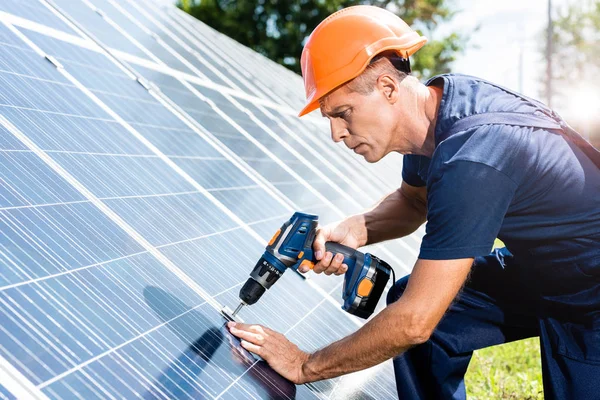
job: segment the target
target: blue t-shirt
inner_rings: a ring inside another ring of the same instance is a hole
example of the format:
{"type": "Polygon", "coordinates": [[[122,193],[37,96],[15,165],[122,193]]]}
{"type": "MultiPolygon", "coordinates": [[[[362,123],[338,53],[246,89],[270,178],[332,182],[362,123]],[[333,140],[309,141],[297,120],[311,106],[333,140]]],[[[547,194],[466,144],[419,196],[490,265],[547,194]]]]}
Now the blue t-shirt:
{"type": "Polygon", "coordinates": [[[466,116],[487,112],[507,111],[545,116],[540,105],[531,102],[504,88],[470,76],[450,74],[433,78],[427,85],[443,86],[443,94],[435,128],[436,146],[432,159],[422,156],[410,155],[404,156],[403,180],[410,185],[427,187],[427,215],[426,234],[421,245],[420,258],[442,260],[474,257],[488,254],[496,237],[500,238],[515,256],[525,262],[543,265],[577,261],[582,264],[593,258],[593,265],[600,265],[600,171],[583,152],[559,133],[535,128],[501,125],[483,125],[457,133],[444,140],[439,140],[455,121],[466,116]]]}

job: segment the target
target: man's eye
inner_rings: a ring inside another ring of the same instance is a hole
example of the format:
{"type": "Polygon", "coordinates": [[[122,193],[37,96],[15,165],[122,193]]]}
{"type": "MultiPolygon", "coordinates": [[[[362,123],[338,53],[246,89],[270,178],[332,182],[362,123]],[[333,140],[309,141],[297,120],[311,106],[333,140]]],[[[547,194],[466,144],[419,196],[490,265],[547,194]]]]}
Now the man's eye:
{"type": "Polygon", "coordinates": [[[341,118],[346,119],[350,114],[350,110],[352,109],[346,109],[346,110],[337,114],[336,115],[337,118],[341,118]]]}

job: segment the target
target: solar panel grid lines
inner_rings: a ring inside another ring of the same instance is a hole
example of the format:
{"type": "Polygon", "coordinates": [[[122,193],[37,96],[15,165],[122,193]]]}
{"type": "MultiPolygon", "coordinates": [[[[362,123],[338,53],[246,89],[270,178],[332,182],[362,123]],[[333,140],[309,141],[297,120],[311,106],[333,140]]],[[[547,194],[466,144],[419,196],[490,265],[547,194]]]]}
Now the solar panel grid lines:
{"type": "MultiPolygon", "coordinates": [[[[143,16],[154,24],[158,29],[175,43],[176,43],[184,50],[191,55],[204,66],[207,68],[224,83],[234,89],[241,91],[240,87],[235,83],[226,75],[220,70],[205,59],[198,51],[194,51],[188,44],[183,41],[169,29],[148,13],[146,8],[140,6],[136,2],[126,1],[127,3],[136,10],[138,14],[143,16]]],[[[123,5],[118,9],[123,11],[123,5]]],[[[113,0],[110,4],[115,4],[113,0]]],[[[165,43],[166,46],[170,47],[169,45],[165,43]]],[[[100,0],[93,0],[96,1],[100,0]]]]}
{"type": "MultiPolygon", "coordinates": [[[[223,116],[227,119],[228,119],[228,116],[226,115],[223,116]]],[[[187,85],[187,83],[185,82],[181,82],[183,83],[187,85]]],[[[100,46],[103,47],[105,46],[100,46]]]]}
{"type": "Polygon", "coordinates": [[[20,371],[3,358],[0,356],[0,370],[3,376],[11,378],[9,379],[4,379],[0,385],[0,389],[4,388],[5,389],[0,391],[0,395],[7,399],[24,399],[33,398],[41,400],[50,400],[43,393],[24,376],[20,372],[20,371]]]}
{"type": "MultiPolygon", "coordinates": [[[[152,32],[148,31],[141,24],[137,24],[133,21],[129,21],[135,24],[134,26],[144,31],[147,35],[152,36],[155,41],[161,46],[157,47],[154,47],[152,51],[148,49],[118,24],[113,21],[107,14],[88,1],[83,1],[90,9],[95,11],[100,14],[103,20],[128,40],[135,44],[141,50],[153,61],[162,65],[167,66],[160,57],[158,57],[153,53],[160,48],[164,48],[171,57],[171,59],[175,59],[176,64],[181,72],[194,74],[204,80],[208,80],[208,77],[187,60],[174,51],[152,32]]],[[[165,57],[165,53],[162,51],[162,57],[165,57]]],[[[131,30],[131,25],[128,26],[131,30]]]]}
{"type": "Polygon", "coordinates": [[[274,198],[281,202],[284,206],[290,210],[292,209],[292,205],[288,199],[282,194],[267,180],[260,175],[251,172],[252,168],[241,159],[231,150],[220,141],[218,140],[208,131],[194,119],[190,116],[168,97],[160,94],[153,90],[149,92],[156,98],[168,109],[174,114],[178,116],[191,129],[200,135],[206,142],[210,144],[229,161],[257,183],[263,189],[274,198]]]}
{"type": "Polygon", "coordinates": [[[39,157],[41,158],[89,200],[93,203],[122,228],[138,241],[143,247],[157,258],[170,267],[175,274],[195,289],[197,293],[219,311],[220,305],[214,302],[211,297],[205,291],[205,290],[196,283],[192,281],[158,251],[140,235],[136,232],[120,217],[98,199],[57,163],[47,155],[4,117],[0,115],[0,123],[8,130],[20,140],[39,157]]]}
{"type": "MultiPolygon", "coordinates": [[[[269,96],[274,99],[278,99],[279,102],[281,102],[281,98],[276,94],[272,91],[270,91],[269,96]]],[[[264,86],[261,81],[260,81],[256,79],[255,78],[253,83],[260,87],[264,90],[264,86]]],[[[157,18],[163,16],[163,14],[164,10],[159,13],[155,8],[153,11],[156,15],[157,18]]],[[[245,49],[236,49],[238,53],[239,52],[245,52],[245,49]]],[[[244,68],[248,68],[249,66],[247,62],[246,65],[241,67],[242,69],[244,68]]],[[[210,41],[205,43],[208,46],[213,44],[210,41]]],[[[192,30],[191,30],[190,34],[194,35],[197,33],[192,30]]],[[[222,53],[223,53],[223,49],[219,49],[221,50],[216,50],[217,52],[222,53]]],[[[226,57],[225,55],[219,54],[220,58],[226,57]]],[[[255,57],[252,54],[250,60],[255,57]]],[[[288,86],[290,82],[289,82],[285,85],[288,86]]],[[[285,87],[280,88],[285,90],[285,87]]],[[[179,26],[184,26],[185,28],[185,25],[181,25],[179,26]]],[[[177,10],[175,11],[179,11],[181,10],[177,10]]],[[[193,22],[197,22],[199,21],[195,21],[193,22]]],[[[237,70],[239,71],[239,67],[237,70]]],[[[223,42],[223,40],[220,41],[223,42]]],[[[250,65],[252,64],[251,62],[250,65]]]]}
{"type": "MultiPolygon", "coordinates": [[[[279,104],[268,101],[262,98],[254,97],[242,92],[198,78],[197,76],[185,73],[169,68],[168,74],[185,77],[186,80],[197,83],[204,86],[217,89],[231,94],[244,99],[250,99],[255,102],[262,104],[286,114],[295,114],[295,112],[287,107],[283,107],[279,104]]],[[[89,46],[89,43],[82,42],[82,39],[67,33],[46,27],[37,23],[8,14],[0,11],[2,18],[15,25],[35,31],[41,32],[47,35],[81,46],[89,46]]],[[[159,66],[154,64],[150,61],[115,49],[110,50],[120,58],[130,62],[152,68],[159,68],[159,66]]]]}
{"type": "Polygon", "coordinates": [[[197,48],[205,54],[220,68],[230,73],[231,79],[236,81],[238,85],[246,88],[250,94],[260,98],[270,99],[283,105],[282,100],[271,94],[266,93],[263,87],[258,83],[251,82],[251,76],[245,68],[241,68],[238,63],[227,54],[223,53],[218,55],[215,53],[219,50],[215,48],[215,44],[210,42],[204,43],[196,37],[197,32],[187,30],[184,26],[179,24],[169,16],[170,8],[166,12],[164,22],[171,28],[180,35],[186,37],[190,44],[197,48]]]}
{"type": "MultiPolygon", "coordinates": [[[[283,196],[272,184],[261,176],[251,171],[251,167],[248,165],[226,146],[222,142],[218,140],[208,131],[194,119],[186,114],[177,104],[173,102],[166,96],[162,96],[156,95],[171,112],[181,117],[188,126],[201,135],[204,140],[209,143],[229,160],[233,164],[251,178],[268,193],[275,198],[291,209],[291,205],[288,199],[283,196]]],[[[152,92],[153,96],[156,93],[152,92]]]]}
{"type": "Polygon", "coordinates": [[[377,182],[366,175],[362,167],[358,168],[354,168],[354,160],[348,159],[346,150],[328,140],[323,140],[323,137],[318,137],[315,133],[308,130],[303,124],[299,124],[295,121],[288,117],[284,117],[284,125],[293,126],[295,135],[300,140],[308,144],[310,141],[310,147],[316,150],[315,153],[321,154],[331,154],[335,156],[329,157],[328,162],[335,164],[337,169],[352,182],[360,182],[361,190],[372,197],[374,201],[379,200],[379,196],[383,189],[377,182]]]}
{"type": "Polygon", "coordinates": [[[234,127],[236,131],[240,133],[251,143],[261,150],[283,170],[285,171],[310,191],[325,204],[330,204],[333,208],[333,204],[322,194],[316,190],[303,178],[294,170],[288,166],[285,162],[279,159],[276,155],[253,136],[226,113],[218,107],[218,105],[213,101],[205,96],[195,88],[190,85],[186,82],[182,82],[189,90],[201,100],[207,103],[215,113],[234,127]]]}
{"type": "Polygon", "coordinates": [[[153,37],[161,46],[151,48],[153,54],[159,52],[162,54],[157,54],[161,63],[167,53],[171,57],[176,57],[178,61],[185,64],[192,72],[206,80],[206,76],[193,65],[184,58],[176,54],[176,52],[172,53],[170,48],[165,43],[161,41],[159,37],[136,19],[117,2],[110,0],[104,2],[103,7],[116,10],[118,12],[109,12],[111,19],[119,19],[120,22],[115,23],[119,27],[124,27],[123,31],[131,30],[133,26],[146,34],[153,37]],[[127,26],[125,29],[124,24],[126,20],[127,26]],[[163,47],[166,51],[160,51],[163,47]]]}
{"type": "MultiPolygon", "coordinates": [[[[164,8],[166,23],[186,37],[190,38],[191,44],[210,55],[212,60],[214,60],[232,73],[232,79],[239,81],[253,93],[259,97],[265,97],[279,104],[286,104],[282,98],[259,82],[255,80],[249,70],[248,65],[243,65],[238,58],[233,58],[225,48],[218,48],[215,41],[208,40],[200,35],[198,30],[190,29],[190,24],[184,24],[181,10],[171,7],[164,8]],[[239,78],[244,77],[244,79],[239,78]]],[[[294,111],[290,110],[294,115],[294,111]]]]}
{"type": "Polygon", "coordinates": [[[52,16],[47,10],[40,8],[38,2],[24,2],[17,0],[5,0],[1,6],[0,4],[0,9],[4,10],[8,13],[12,15],[26,19],[33,20],[34,22],[42,24],[51,28],[61,30],[68,33],[73,33],[72,30],[61,22],[56,20],[52,16]]]}
{"type": "MultiPolygon", "coordinates": [[[[243,111],[247,113],[254,122],[266,132],[270,135],[270,137],[281,144],[294,156],[303,162],[305,166],[306,166],[328,184],[329,187],[334,189],[341,196],[345,198],[348,203],[353,204],[356,208],[361,206],[350,193],[341,189],[336,183],[314,166],[307,158],[297,151],[280,137],[276,134],[259,119],[254,116],[254,114],[243,108],[240,103],[235,100],[230,96],[224,95],[224,97],[243,111]]],[[[321,191],[315,190],[315,195],[322,196],[325,203],[329,203],[328,199],[323,195],[321,191]]],[[[345,212],[339,216],[346,216],[345,212]]],[[[300,180],[303,184],[304,179],[300,180]]],[[[312,184],[308,186],[312,188],[312,184]]]]}
{"type": "MultiPolygon", "coordinates": [[[[238,64],[239,68],[251,70],[253,74],[252,81],[257,86],[276,102],[288,104],[294,110],[293,114],[297,114],[296,110],[299,106],[297,93],[287,96],[281,97],[283,91],[290,95],[288,88],[291,82],[282,82],[283,86],[275,88],[268,84],[266,79],[272,79],[272,77],[263,76],[261,80],[257,76],[264,67],[265,60],[261,60],[260,68],[253,68],[254,54],[249,53],[236,42],[205,26],[198,21],[185,15],[181,10],[175,10],[171,11],[178,17],[180,17],[182,23],[178,25],[182,26],[198,39],[203,41],[206,46],[214,46],[211,42],[219,42],[222,48],[213,50],[222,57],[220,53],[243,54],[245,57],[237,57],[234,63],[238,64]],[[211,37],[212,40],[207,40],[190,28],[191,24],[204,34],[211,37]],[[183,24],[183,19],[187,19],[188,24],[183,24]],[[244,60],[243,66],[238,60],[244,60]]],[[[154,11],[157,15],[159,11],[154,11]]]]}
{"type": "MultiPolygon", "coordinates": [[[[260,125],[260,121],[254,119],[254,121],[260,125]]],[[[307,166],[312,167],[312,165],[308,163],[305,163],[307,166]]],[[[226,114],[222,116],[227,119],[228,117],[226,114]]],[[[264,129],[268,131],[268,128],[261,126],[264,129]]],[[[254,138],[251,136],[249,136],[249,139],[251,140],[254,138]]],[[[346,194],[345,193],[340,190],[341,195],[342,194],[346,194]]],[[[233,101],[231,98],[228,98],[228,100],[233,101]]],[[[314,194],[321,195],[318,192],[314,194]]],[[[307,186],[310,190],[313,187],[309,187],[307,186]]],[[[288,166],[284,165],[283,164],[284,168],[288,166]]],[[[324,198],[323,199],[324,201],[328,201],[324,198]]],[[[251,114],[251,118],[253,118],[253,117],[251,114]]],[[[287,171],[291,173],[293,172],[289,171],[287,171]]],[[[304,183],[306,184],[307,183],[303,182],[304,183]]]]}
{"type": "MultiPolygon", "coordinates": [[[[68,73],[63,69],[59,69],[63,74],[68,79],[81,90],[105,111],[124,126],[130,133],[132,133],[164,161],[168,164],[187,180],[190,183],[196,187],[196,189],[202,192],[210,198],[217,201],[212,195],[205,191],[205,189],[197,185],[195,181],[190,177],[174,163],[158,150],[155,146],[142,136],[140,135],[126,122],[122,118],[107,107],[89,90],[78,82],[68,73]]],[[[227,210],[222,210],[236,221],[238,216],[233,215],[227,210]]],[[[241,225],[245,224],[240,220],[239,220],[238,221],[241,225]]],[[[44,54],[43,53],[40,49],[40,54],[44,54]]],[[[32,42],[31,45],[35,46],[32,42]]]]}
{"type": "MultiPolygon", "coordinates": [[[[91,358],[71,369],[66,371],[61,374],[56,376],[49,380],[42,383],[39,387],[43,388],[50,385],[75,371],[81,369],[87,365],[92,363],[106,356],[107,355],[116,351],[156,331],[188,313],[205,304],[206,303],[201,303],[184,312],[184,313],[176,316],[155,326],[139,335],[132,338],[127,341],[122,343],[117,346],[111,348],[105,352],[95,356],[96,357],[91,358]]],[[[224,290],[215,296],[216,297],[220,294],[239,287],[240,283],[224,290]]]]}
{"type": "MultiPolygon", "coordinates": [[[[49,236],[39,236],[43,231],[30,229],[38,221],[30,218],[31,226],[21,225],[29,216],[17,215],[10,221],[27,241],[45,247],[45,258],[63,261],[72,251],[59,251],[59,247],[68,242],[72,246],[80,245],[75,252],[81,255],[89,255],[78,266],[70,271],[54,271],[54,275],[42,278],[30,274],[28,283],[11,284],[3,290],[0,286],[0,296],[10,295],[2,304],[13,305],[11,312],[11,325],[2,326],[0,333],[23,331],[14,321],[22,325],[23,318],[14,313],[16,304],[27,305],[23,312],[44,333],[31,329],[24,337],[28,338],[10,359],[24,371],[33,364],[23,365],[14,355],[29,350],[32,355],[40,354],[37,364],[65,366],[62,362],[55,365],[44,351],[31,353],[31,349],[39,349],[33,340],[39,339],[46,343],[59,332],[64,332],[64,342],[57,341],[53,351],[57,356],[83,359],[82,354],[104,355],[85,364],[79,363],[66,371],[72,371],[44,385],[44,392],[54,397],[70,397],[75,396],[80,398],[103,397],[111,398],[139,396],[152,397],[214,397],[223,392],[223,398],[258,398],[269,397],[270,393],[264,385],[276,378],[264,374],[265,370],[259,368],[260,362],[238,368],[231,365],[218,350],[215,361],[208,362],[194,355],[194,350],[181,352],[182,346],[190,342],[191,336],[181,340],[182,321],[198,325],[190,332],[196,339],[198,333],[220,320],[213,306],[204,302],[203,298],[190,288],[190,284],[173,273],[134,240],[139,250],[130,248],[125,252],[114,251],[110,259],[98,258],[96,262],[86,261],[103,254],[104,249],[93,249],[91,244],[78,241],[84,227],[76,221],[62,218],[65,210],[76,207],[84,211],[96,206],[90,201],[73,198],[67,202],[59,200],[64,198],[53,198],[51,193],[43,195],[32,204],[22,203],[34,198],[23,188],[31,184],[17,181],[19,188],[14,188],[10,207],[0,208],[0,213],[35,210],[61,241],[50,242],[49,236]],[[179,307],[176,300],[169,300],[167,294],[156,297],[156,290],[152,291],[155,300],[152,307],[156,315],[156,305],[170,311],[171,317],[161,316],[163,322],[159,327],[154,323],[147,307],[152,296],[147,297],[148,285],[160,287],[166,285],[177,293],[186,293],[188,300],[183,300],[189,307],[179,307]],[[84,339],[74,333],[83,329],[88,336],[83,347],[77,345],[76,340],[84,339]],[[105,329],[97,324],[103,320],[112,321],[105,329]],[[25,298],[19,293],[25,294],[31,299],[30,306],[23,302],[25,298]],[[72,325],[69,320],[76,321],[79,327],[72,325]],[[104,352],[100,351],[98,345],[104,345],[104,352]],[[44,305],[43,295],[50,302],[44,305]],[[17,198],[23,199],[21,203],[17,203],[17,198]],[[58,330],[58,326],[62,326],[64,331],[58,330]],[[145,295],[141,299],[142,288],[145,295]],[[204,377],[198,380],[199,373],[204,377]],[[73,308],[75,304],[82,309],[73,308]]],[[[92,68],[88,65],[102,60],[94,56],[87,59],[74,48],[53,43],[43,37],[24,32],[23,36],[50,53],[62,55],[60,61],[64,66],[64,72],[71,75],[72,80],[68,79],[63,83],[68,101],[55,108],[54,114],[46,110],[34,110],[43,103],[39,101],[31,102],[31,110],[18,107],[18,113],[4,110],[9,121],[18,122],[20,131],[25,133],[53,160],[75,176],[99,201],[104,202],[119,215],[127,218],[124,222],[132,224],[133,230],[139,230],[142,236],[193,281],[199,282],[217,304],[229,304],[238,300],[235,291],[247,276],[248,269],[260,250],[254,241],[258,240],[263,245],[261,237],[266,235],[278,220],[288,216],[286,207],[282,207],[276,216],[265,200],[274,196],[263,198],[264,205],[271,213],[258,218],[248,219],[247,214],[253,211],[240,208],[231,211],[240,218],[244,225],[222,224],[218,221],[210,221],[209,230],[190,230],[182,220],[178,221],[177,212],[187,209],[192,220],[197,220],[189,200],[198,201],[198,195],[204,195],[203,191],[192,185],[169,165],[157,169],[155,163],[163,160],[163,156],[171,160],[185,172],[207,192],[216,195],[231,193],[230,197],[258,190],[260,179],[248,181],[228,166],[223,171],[223,181],[216,181],[191,172],[194,165],[202,169],[222,168],[224,162],[230,162],[231,154],[225,151],[219,152],[216,146],[209,147],[218,152],[218,157],[206,152],[196,144],[203,143],[207,148],[207,141],[200,142],[199,132],[205,128],[199,124],[192,124],[190,116],[176,115],[177,109],[167,107],[168,102],[159,100],[162,96],[150,86],[150,90],[144,90],[132,83],[132,74],[126,74],[127,69],[119,68],[120,72],[113,71],[114,66],[104,68],[104,62],[100,62],[102,70],[92,68]],[[222,270],[223,275],[219,281],[201,272],[205,267],[195,268],[199,258],[193,254],[201,254],[205,259],[201,263],[231,265],[235,271],[222,270]],[[97,132],[103,140],[112,136],[118,146],[104,142],[88,141],[88,136],[70,137],[69,129],[90,129],[92,121],[96,121],[97,132]],[[130,217],[147,218],[149,214],[140,213],[141,208],[147,206],[155,207],[160,204],[163,208],[164,214],[178,223],[172,226],[169,220],[157,215],[154,224],[143,221],[133,221],[130,217]],[[123,121],[151,143],[162,153],[158,154],[126,129],[122,129],[123,121]],[[174,180],[164,187],[160,182],[149,185],[152,181],[148,173],[164,174],[166,170],[172,171],[165,175],[167,181],[174,180]],[[89,103],[90,93],[107,106],[102,116],[89,103]],[[85,162],[106,177],[94,177],[81,170],[85,162]],[[60,112],[67,109],[71,101],[80,101],[82,105],[69,115],[60,112]],[[169,144],[159,141],[157,133],[171,135],[169,144]],[[112,175],[112,168],[123,169],[123,177],[112,175]],[[54,129],[58,135],[48,136],[40,130],[54,129]],[[135,181],[128,187],[126,177],[139,177],[139,182],[135,181]],[[183,140],[175,139],[185,137],[191,132],[197,139],[183,140]],[[223,249],[236,249],[235,255],[223,254],[223,249]],[[114,121],[114,117],[108,110],[112,110],[123,119],[114,121]],[[110,136],[100,134],[106,127],[110,127],[110,136]],[[86,95],[72,96],[74,90],[80,91],[86,95]],[[154,230],[163,223],[164,233],[154,230]],[[158,104],[174,118],[168,118],[158,104]],[[129,169],[139,169],[139,173],[129,173],[129,169]],[[91,76],[98,76],[98,81],[89,80],[91,76]],[[256,237],[249,233],[248,229],[256,232],[256,237]],[[121,149],[120,141],[128,144],[121,149]],[[60,129],[65,123],[68,128],[64,130],[60,129]],[[224,181],[229,181],[230,185],[222,185],[224,181]],[[167,128],[166,123],[175,125],[167,128]],[[155,118],[148,113],[155,113],[155,118]],[[78,119],[83,122],[73,123],[78,119]],[[193,155],[197,150],[199,155],[193,155]]],[[[263,302],[245,311],[250,319],[268,321],[269,326],[276,326],[283,331],[293,333],[303,321],[310,321],[310,326],[316,325],[325,326],[325,322],[337,321],[341,330],[347,333],[354,329],[339,308],[339,304],[331,299],[332,290],[339,292],[339,286],[326,291],[310,280],[304,291],[298,291],[299,282],[297,276],[288,274],[275,291],[269,292],[263,302]],[[297,297],[293,302],[286,298],[286,294],[297,297]],[[268,309],[278,302],[279,306],[275,309],[268,309]]],[[[301,398],[335,397],[336,384],[308,388],[302,387],[296,389],[301,398]],[[323,393],[314,393],[309,390],[316,390],[323,393]]],[[[6,139],[1,136],[0,144],[11,151],[0,151],[0,161],[3,154],[32,154],[12,139],[6,139]]],[[[317,343],[326,343],[338,338],[341,331],[325,329],[314,333],[317,343]]],[[[18,265],[14,253],[6,254],[0,252],[0,264],[18,265]]],[[[307,207],[320,213],[328,213],[329,207],[319,202],[306,203],[307,207]]],[[[32,83],[28,87],[35,91],[39,81],[26,81],[41,72],[35,71],[14,84],[32,83]]],[[[229,101],[226,113],[246,121],[244,117],[238,114],[241,110],[229,101]]],[[[51,176],[39,169],[28,180],[40,187],[38,176],[51,176]]],[[[211,329],[203,336],[209,343],[220,336],[211,329]]],[[[189,81],[191,77],[172,70],[164,70],[170,75],[189,81]]],[[[48,77],[47,83],[56,85],[59,75],[63,80],[66,75],[62,74],[48,77]]],[[[384,393],[388,383],[378,381],[372,385],[384,393]]],[[[264,159],[251,156],[249,152],[245,160],[256,163],[264,159]]],[[[306,181],[311,185],[319,185],[320,181],[306,176],[306,181]]],[[[139,59],[136,65],[153,65],[151,61],[139,59]]],[[[208,213],[223,213],[215,207],[204,209],[208,213]]],[[[260,202],[259,198],[247,197],[248,204],[260,202]]],[[[264,138],[264,128],[251,132],[264,138]]],[[[89,236],[98,237],[104,234],[101,228],[89,236]]],[[[272,181],[279,185],[291,185],[291,181],[272,181]]],[[[200,84],[199,92],[205,92],[204,87],[219,87],[200,84]]],[[[238,93],[226,92],[237,98],[246,98],[238,93]]],[[[54,86],[48,85],[48,93],[54,94],[54,86]]],[[[260,110],[252,109],[252,114],[258,118],[260,110]]],[[[64,185],[57,183],[56,188],[64,192],[64,185]]],[[[105,214],[96,212],[97,218],[103,217],[109,220],[105,214]]],[[[286,198],[281,193],[273,191],[281,200],[286,198]]],[[[291,162],[290,166],[295,167],[303,163],[291,162]]],[[[259,176],[254,171],[247,178],[259,176]]],[[[68,41],[73,44],[76,40],[69,36],[68,41]]],[[[115,51],[118,59],[124,55],[115,51]]],[[[45,272],[47,263],[39,270],[45,272]]],[[[87,42],[82,44],[88,48],[92,47],[87,42]]],[[[24,96],[22,101],[29,101],[28,96],[24,96]]],[[[42,31],[41,27],[35,26],[38,32],[42,31]]],[[[296,204],[285,203],[291,208],[296,204]]],[[[238,157],[241,166],[244,159],[238,157]]],[[[217,201],[224,201],[222,197],[217,197],[217,201]]],[[[87,220],[79,218],[83,224],[87,220]]],[[[278,135],[282,132],[273,129],[278,135]]],[[[7,77],[3,72],[0,77],[7,77]]],[[[246,127],[247,121],[241,124],[246,127]]]]}
{"type": "MultiPolygon", "coordinates": [[[[226,76],[220,71],[205,60],[200,54],[187,51],[188,45],[179,41],[169,32],[163,31],[163,26],[151,20],[144,24],[147,26],[154,25],[158,31],[151,30],[155,38],[162,44],[167,46],[176,52],[178,58],[183,58],[195,62],[197,68],[201,68],[204,76],[205,74],[210,80],[230,89],[239,90],[235,84],[226,76]]],[[[143,8],[139,9],[135,9],[136,15],[136,19],[148,19],[149,15],[145,14],[145,10],[143,8]]],[[[134,4],[121,3],[121,9],[125,7],[138,7],[134,4]]]]}
{"type": "MultiPolygon", "coordinates": [[[[127,225],[122,219],[91,194],[87,189],[79,184],[70,174],[57,164],[49,157],[43,153],[40,149],[7,120],[2,116],[0,120],[3,126],[17,137],[31,149],[33,149],[38,156],[43,159],[56,170],[75,187],[87,198],[93,202],[122,227],[132,236],[136,238],[140,243],[156,256],[164,262],[171,263],[158,252],[153,249],[152,245],[130,228],[127,225]]],[[[192,286],[206,299],[211,299],[200,286],[187,279],[192,286]]],[[[62,73],[76,85],[79,84],[74,79],[63,70],[59,69],[62,73]]],[[[86,93],[93,99],[96,97],[84,87],[79,88],[86,93]]],[[[241,225],[244,223],[236,216],[232,215],[234,219],[238,220],[241,225]]],[[[213,303],[213,305],[216,309],[220,309],[220,305],[213,303]]],[[[151,148],[154,146],[149,143],[145,144],[151,148]]],[[[117,120],[121,118],[117,115],[114,115],[117,120]]],[[[98,99],[96,103],[102,107],[98,99]]],[[[44,54],[38,48],[39,54],[44,54]]],[[[223,210],[227,214],[231,212],[223,210]]],[[[262,240],[258,236],[257,240],[262,240]]],[[[130,131],[134,131],[132,127],[130,131]]],[[[181,276],[185,280],[185,276],[181,276]]],[[[18,34],[18,31],[13,31],[18,34]]],[[[198,189],[203,191],[203,188],[198,189]]],[[[144,142],[146,140],[142,138],[144,142]]],[[[170,162],[166,160],[168,164],[170,162]]],[[[177,268],[173,265],[172,267],[177,268]]]]}
{"type": "Polygon", "coordinates": [[[254,115],[264,115],[266,122],[274,125],[274,129],[284,134],[281,140],[287,139],[289,143],[293,143],[292,148],[296,147],[296,144],[305,150],[301,150],[306,153],[310,163],[324,170],[329,171],[333,174],[331,178],[338,180],[343,187],[338,186],[345,193],[352,196],[360,203],[360,207],[364,208],[369,206],[379,199],[372,195],[376,190],[370,187],[370,182],[363,176],[360,180],[360,188],[357,184],[357,180],[351,179],[352,175],[347,173],[349,169],[337,160],[341,158],[338,151],[332,151],[331,147],[325,147],[323,138],[313,138],[294,125],[286,118],[284,124],[284,116],[278,117],[266,108],[259,105],[253,105],[248,102],[239,100],[244,106],[253,110],[254,115]],[[319,152],[319,148],[323,150],[319,152]]]}

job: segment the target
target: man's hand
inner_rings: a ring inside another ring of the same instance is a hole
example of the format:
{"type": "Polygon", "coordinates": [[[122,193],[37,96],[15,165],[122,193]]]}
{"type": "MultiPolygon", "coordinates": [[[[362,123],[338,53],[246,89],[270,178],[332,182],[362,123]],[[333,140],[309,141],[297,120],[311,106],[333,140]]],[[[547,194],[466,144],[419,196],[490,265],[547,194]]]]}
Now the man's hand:
{"type": "Polygon", "coordinates": [[[247,350],[261,357],[280,375],[296,384],[302,384],[308,381],[303,372],[303,367],[309,357],[309,354],[300,350],[297,346],[288,340],[284,335],[262,326],[258,325],[251,325],[233,322],[228,322],[227,326],[232,334],[241,339],[241,345],[247,350]]]}
{"type": "MultiPolygon", "coordinates": [[[[339,243],[355,249],[366,244],[366,230],[363,215],[357,215],[345,219],[339,222],[326,225],[318,229],[313,244],[313,249],[315,253],[315,257],[318,261],[312,270],[316,273],[320,273],[340,275],[345,273],[348,268],[346,264],[343,264],[343,255],[339,253],[336,255],[326,251],[325,244],[328,241],[339,243]]],[[[304,267],[300,268],[300,272],[308,272],[308,267],[304,267]]]]}

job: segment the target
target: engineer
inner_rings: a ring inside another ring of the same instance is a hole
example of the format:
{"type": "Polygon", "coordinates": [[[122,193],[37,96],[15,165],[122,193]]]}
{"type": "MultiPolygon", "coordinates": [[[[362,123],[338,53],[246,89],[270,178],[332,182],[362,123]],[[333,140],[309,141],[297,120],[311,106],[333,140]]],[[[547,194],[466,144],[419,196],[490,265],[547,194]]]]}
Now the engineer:
{"type": "Polygon", "coordinates": [[[298,384],[335,377],[363,369],[393,358],[399,398],[404,399],[465,399],[464,375],[474,350],[539,335],[545,398],[552,399],[600,399],[600,157],[598,153],[547,107],[512,91],[474,77],[450,74],[435,77],[423,84],[410,74],[409,58],[427,42],[393,13],[373,6],[355,6],[334,13],[312,32],[301,58],[307,101],[301,116],[317,109],[330,121],[331,136],[373,164],[391,152],[403,153],[402,185],[369,210],[320,229],[314,247],[319,261],[313,272],[340,275],[347,269],[338,256],[325,252],[324,241],[335,241],[355,248],[411,234],[425,222],[427,230],[411,275],[397,281],[387,296],[388,306],[353,334],[309,355],[280,334],[262,326],[230,323],[231,333],[242,339],[242,345],[267,361],[278,373],[298,384]],[[508,246],[490,254],[495,238],[499,238],[508,246]]]}

